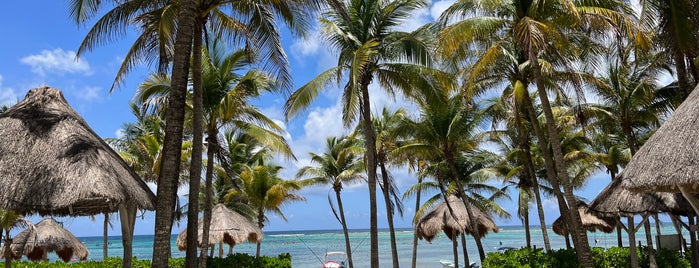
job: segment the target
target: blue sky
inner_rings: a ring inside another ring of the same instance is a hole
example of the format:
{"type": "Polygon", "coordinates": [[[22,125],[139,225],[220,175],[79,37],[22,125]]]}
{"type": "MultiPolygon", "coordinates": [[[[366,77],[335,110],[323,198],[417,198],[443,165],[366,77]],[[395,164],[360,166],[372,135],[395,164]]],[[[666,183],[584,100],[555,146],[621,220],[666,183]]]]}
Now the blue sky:
{"type": "MultiPolygon", "coordinates": [[[[69,20],[67,4],[63,1],[7,1],[0,10],[0,36],[4,37],[0,45],[0,104],[12,104],[22,99],[28,90],[35,87],[46,85],[62,90],[68,102],[102,138],[117,137],[124,122],[135,121],[127,105],[134,93],[134,88],[147,77],[150,66],[139,67],[127,77],[122,86],[110,94],[109,89],[119,66],[134,36],[130,32],[120,41],[98,47],[75,62],[75,52],[91,24],[79,27],[69,20]]],[[[254,103],[268,115],[284,125],[288,133],[287,137],[299,161],[279,161],[286,167],[283,174],[286,178],[292,178],[298,168],[309,164],[308,152],[322,152],[326,137],[347,133],[340,122],[341,108],[336,104],[340,93],[336,90],[326,90],[306,112],[288,122],[284,121],[282,107],[286,96],[279,94],[269,94],[254,103]]],[[[327,199],[331,187],[313,187],[299,192],[307,198],[307,202],[286,205],[283,210],[289,222],[272,215],[264,230],[276,231],[324,229],[337,229],[341,227],[330,211],[327,199]]],[[[336,63],[335,55],[320,42],[316,31],[312,31],[308,40],[296,39],[285,33],[282,42],[290,60],[295,87],[299,87],[320,72],[336,63]]],[[[347,186],[343,192],[349,228],[369,228],[369,209],[366,185],[347,186]]],[[[65,226],[79,236],[101,236],[102,217],[97,216],[94,222],[88,218],[59,218],[65,226]]],[[[402,26],[409,31],[437,17],[452,0],[432,2],[429,7],[418,11],[402,26]]],[[[576,193],[590,201],[609,181],[608,175],[601,173],[594,176],[583,190],[576,193]]],[[[377,95],[372,97],[374,112],[384,107],[396,108],[406,103],[402,100],[377,95]]],[[[137,220],[135,234],[153,234],[154,213],[147,213],[137,220]]],[[[417,179],[402,168],[396,168],[392,172],[402,193],[408,186],[415,183],[417,179]]],[[[404,201],[406,209],[403,217],[397,217],[395,226],[400,227],[411,227],[411,220],[414,214],[414,199],[404,201]]],[[[516,216],[515,203],[507,201],[501,204],[514,216],[510,219],[495,219],[499,225],[515,225],[520,224],[516,216]]],[[[557,206],[555,200],[545,200],[547,222],[550,223],[558,217],[557,206]]],[[[386,227],[384,203],[380,203],[379,227],[386,227]]],[[[111,234],[119,234],[119,223],[115,222],[111,234]]],[[[179,227],[175,226],[172,232],[178,232],[185,226],[183,222],[179,227]]],[[[35,215],[31,220],[37,222],[41,219],[35,215]]],[[[532,222],[538,221],[532,212],[532,222]]]]}

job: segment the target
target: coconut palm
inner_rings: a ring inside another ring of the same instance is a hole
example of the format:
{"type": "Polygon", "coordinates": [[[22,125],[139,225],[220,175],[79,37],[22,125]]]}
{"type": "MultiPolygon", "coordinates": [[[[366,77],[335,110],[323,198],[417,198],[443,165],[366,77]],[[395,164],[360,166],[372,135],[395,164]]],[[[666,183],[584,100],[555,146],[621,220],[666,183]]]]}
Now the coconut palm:
{"type": "MultiPolygon", "coordinates": [[[[388,224],[392,257],[394,267],[399,267],[398,255],[393,217],[394,217],[396,210],[401,217],[403,213],[403,204],[399,197],[398,189],[395,184],[395,181],[388,168],[389,165],[395,164],[399,160],[390,158],[391,153],[398,145],[400,133],[397,131],[400,125],[407,116],[407,111],[401,108],[394,111],[389,111],[385,106],[379,117],[374,117],[372,121],[376,132],[376,147],[377,151],[376,160],[381,176],[381,180],[379,183],[384,199],[388,224]]],[[[363,125],[358,125],[357,133],[361,133],[363,125]]]]}
{"type": "MultiPolygon", "coordinates": [[[[297,201],[305,201],[304,197],[293,193],[293,191],[300,190],[301,186],[299,182],[294,180],[285,180],[280,178],[278,174],[282,167],[268,164],[260,164],[240,173],[240,177],[242,184],[240,189],[234,189],[229,192],[226,197],[228,199],[237,196],[241,197],[247,201],[249,206],[255,209],[257,213],[257,223],[259,228],[263,230],[265,222],[269,219],[265,216],[265,212],[271,212],[279,216],[286,221],[286,219],[280,207],[286,203],[297,201]]],[[[261,242],[257,243],[256,257],[260,257],[260,250],[261,242]]]]}
{"type": "Polygon", "coordinates": [[[12,255],[10,247],[12,243],[12,239],[10,235],[10,231],[15,228],[20,227],[27,227],[32,225],[32,223],[25,219],[20,215],[13,211],[9,210],[0,210],[0,236],[3,235],[1,231],[4,231],[4,245],[2,255],[5,259],[5,267],[11,267],[12,259],[12,255]]]}
{"type": "Polygon", "coordinates": [[[375,81],[392,95],[397,89],[409,94],[413,89],[411,85],[419,84],[430,85],[424,78],[426,74],[436,74],[422,64],[430,64],[429,43],[434,38],[429,38],[429,31],[422,29],[409,33],[395,29],[416,10],[425,6],[426,1],[422,0],[389,1],[377,0],[338,0],[327,3],[329,7],[321,19],[324,39],[339,53],[337,65],[323,72],[301,87],[290,96],[285,106],[287,118],[291,118],[309,105],[328,84],[336,78],[338,82],[344,81],[342,98],[343,110],[343,121],[347,127],[358,118],[363,125],[366,150],[370,211],[370,259],[371,267],[377,267],[379,263],[376,187],[376,138],[371,119],[370,94],[369,85],[375,81]]]}
{"type": "MultiPolygon", "coordinates": [[[[550,137],[553,155],[545,158],[550,162],[547,168],[550,172],[556,171],[564,190],[563,194],[567,203],[574,204],[574,198],[560,148],[560,142],[555,129],[551,107],[546,90],[547,80],[555,77],[548,75],[548,71],[557,64],[569,68],[572,56],[580,58],[579,48],[589,48],[589,44],[593,44],[588,37],[607,33],[606,29],[613,28],[623,29],[624,36],[633,36],[645,46],[649,46],[648,38],[640,33],[635,26],[630,7],[622,1],[589,2],[585,1],[502,1],[483,3],[479,1],[462,0],[458,1],[444,12],[441,18],[443,25],[450,21],[458,20],[457,16],[464,19],[444,28],[440,36],[440,46],[447,58],[462,58],[473,53],[467,53],[464,48],[479,46],[483,52],[480,61],[473,61],[480,67],[469,73],[466,89],[481,90],[489,88],[469,86],[479,79],[491,76],[484,72],[491,70],[490,66],[509,51],[516,51],[510,59],[515,59],[520,63],[528,63],[527,68],[528,73],[521,82],[525,88],[531,83],[536,86],[547,123],[547,130],[550,137]],[[577,45],[571,44],[578,41],[585,41],[577,45]],[[542,66],[547,68],[542,73],[542,66]]],[[[584,267],[593,266],[585,232],[580,231],[575,234],[576,250],[584,267]]],[[[571,216],[573,226],[580,226],[579,214],[569,212],[566,205],[564,211],[571,216]]],[[[579,79],[572,79],[573,84],[579,91],[579,79]]],[[[556,174],[549,174],[549,179],[554,179],[556,174]]],[[[518,80],[512,79],[511,84],[518,80]]]]}
{"type": "Polygon", "coordinates": [[[318,154],[311,152],[310,155],[313,165],[301,167],[295,176],[298,178],[304,178],[312,184],[322,185],[325,184],[330,184],[335,194],[335,200],[337,203],[337,211],[330,197],[328,199],[333,213],[342,226],[345,242],[348,264],[350,268],[354,267],[352,256],[352,247],[351,247],[341,194],[344,185],[352,184],[364,180],[363,169],[363,159],[361,153],[361,143],[354,136],[345,136],[341,137],[331,137],[326,139],[326,148],[324,153],[318,154]]]}
{"type": "MultiPolygon", "coordinates": [[[[405,146],[396,149],[395,154],[413,154],[432,163],[441,163],[447,175],[436,176],[439,183],[445,187],[452,182],[456,188],[456,196],[465,197],[467,190],[464,185],[465,179],[458,169],[457,160],[463,153],[475,150],[480,143],[478,135],[479,131],[479,126],[482,122],[482,113],[477,112],[477,106],[465,102],[463,95],[458,94],[440,102],[434,101],[424,101],[420,103],[420,118],[416,121],[408,120],[402,127],[414,141],[405,146]]],[[[481,260],[485,258],[479,235],[473,235],[479,250],[481,260]]],[[[462,199],[464,203],[468,201],[467,197],[462,199]]],[[[469,204],[464,204],[469,211],[469,204]]],[[[471,226],[474,230],[476,226],[471,226]]]]}
{"type": "Polygon", "coordinates": [[[692,0],[642,0],[640,3],[642,7],[641,12],[641,19],[645,26],[657,33],[657,43],[660,49],[665,50],[669,50],[672,54],[671,58],[674,61],[681,100],[684,100],[696,85],[699,80],[699,71],[696,66],[696,57],[699,56],[699,34],[696,33],[699,29],[699,14],[698,16],[699,2],[692,0]]]}

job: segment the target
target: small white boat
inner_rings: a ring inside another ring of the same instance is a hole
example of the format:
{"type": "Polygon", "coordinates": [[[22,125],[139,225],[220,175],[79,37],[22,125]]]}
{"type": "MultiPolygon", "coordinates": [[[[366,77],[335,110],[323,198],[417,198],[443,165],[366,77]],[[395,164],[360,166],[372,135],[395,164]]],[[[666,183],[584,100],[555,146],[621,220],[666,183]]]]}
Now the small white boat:
{"type": "MultiPolygon", "coordinates": [[[[440,260],[440,264],[442,265],[442,268],[457,268],[452,260],[440,260]]],[[[474,268],[478,267],[475,262],[471,262],[468,268],[474,268]]],[[[459,265],[459,267],[458,268],[464,267],[463,265],[459,265]]]]}
{"type": "Polygon", "coordinates": [[[337,251],[332,251],[330,252],[326,252],[325,257],[325,261],[324,259],[322,268],[345,268],[347,267],[345,263],[347,259],[347,255],[345,252],[337,251]]]}

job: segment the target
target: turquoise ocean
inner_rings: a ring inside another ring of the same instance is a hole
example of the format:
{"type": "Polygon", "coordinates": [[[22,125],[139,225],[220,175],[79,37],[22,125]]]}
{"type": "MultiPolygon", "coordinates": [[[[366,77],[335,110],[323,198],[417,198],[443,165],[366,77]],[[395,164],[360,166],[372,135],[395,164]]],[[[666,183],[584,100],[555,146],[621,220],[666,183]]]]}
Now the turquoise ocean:
{"type": "MultiPolygon", "coordinates": [[[[261,255],[275,256],[281,253],[290,253],[292,257],[292,267],[297,268],[306,268],[321,267],[320,262],[324,257],[325,251],[345,251],[342,230],[311,230],[309,231],[269,231],[265,233],[261,248],[261,255]]],[[[418,267],[440,267],[439,260],[452,260],[452,243],[445,235],[441,234],[430,243],[423,240],[418,240],[418,253],[417,261],[418,267]]],[[[492,252],[503,246],[519,248],[526,245],[524,228],[519,226],[503,226],[498,233],[489,233],[482,241],[486,252],[492,252]]],[[[350,237],[353,249],[353,259],[356,267],[369,267],[369,230],[350,230],[350,237]]],[[[403,267],[410,267],[412,255],[413,233],[412,229],[398,229],[396,233],[400,264],[403,267]]],[[[153,235],[136,235],[133,241],[133,255],[140,259],[152,259],[153,235]]],[[[381,230],[379,234],[379,246],[381,267],[390,267],[391,257],[389,231],[381,230]]],[[[588,236],[591,246],[602,247],[609,247],[616,246],[617,242],[616,233],[606,234],[599,232],[589,232],[588,236]]],[[[102,260],[102,237],[78,237],[86,245],[90,253],[88,259],[97,260],[102,260]]],[[[108,242],[108,255],[121,257],[123,253],[120,236],[110,236],[108,242]]],[[[479,263],[478,252],[474,241],[469,236],[467,243],[470,261],[479,263]]],[[[565,241],[562,237],[555,234],[548,228],[552,248],[565,248],[565,241]]],[[[251,255],[255,254],[256,244],[246,243],[234,247],[233,252],[247,253],[251,255]]],[[[540,228],[532,227],[532,243],[538,248],[543,248],[543,241],[540,228]]],[[[175,245],[176,235],[172,235],[172,257],[184,257],[185,253],[177,250],[175,245]]],[[[661,227],[661,234],[676,234],[677,232],[671,224],[667,223],[661,227]]],[[[636,239],[645,245],[645,234],[642,227],[640,232],[636,234],[636,239]]],[[[54,261],[57,257],[52,254],[48,257],[54,261]]],[[[228,246],[224,246],[224,254],[228,253],[228,246]]],[[[624,235],[624,245],[627,246],[628,240],[624,235]]],[[[683,235],[688,239],[688,233],[684,231],[683,235]]],[[[218,247],[213,254],[218,255],[218,247]]],[[[651,234],[655,235],[655,227],[651,234]]],[[[464,262],[460,257],[460,263],[464,262]]]]}

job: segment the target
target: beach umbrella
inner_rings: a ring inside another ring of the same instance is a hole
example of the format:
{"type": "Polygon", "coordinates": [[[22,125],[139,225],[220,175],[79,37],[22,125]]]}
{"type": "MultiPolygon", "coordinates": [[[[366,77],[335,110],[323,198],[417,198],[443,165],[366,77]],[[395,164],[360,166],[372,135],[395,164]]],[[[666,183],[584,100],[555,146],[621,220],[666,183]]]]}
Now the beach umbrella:
{"type": "Polygon", "coordinates": [[[446,202],[442,202],[422,217],[416,225],[416,232],[419,239],[426,239],[429,243],[441,230],[452,240],[458,238],[455,236],[463,233],[470,234],[476,234],[482,237],[490,231],[498,233],[499,229],[492,219],[478,208],[471,206],[471,210],[476,221],[477,229],[477,234],[471,227],[471,218],[469,218],[466,208],[461,200],[454,195],[450,195],[447,199],[455,215],[451,214],[446,202]]]}
{"type": "MultiPolygon", "coordinates": [[[[680,213],[683,209],[685,214],[688,207],[682,208],[680,196],[672,193],[666,193],[662,192],[654,193],[643,193],[633,192],[621,186],[623,182],[619,179],[615,179],[600,192],[590,204],[589,209],[593,213],[603,217],[612,217],[617,219],[617,224],[620,224],[628,233],[632,267],[638,267],[638,261],[635,252],[635,233],[648,219],[648,215],[666,212],[671,212],[680,213]],[[642,215],[642,220],[638,225],[634,224],[634,215],[642,215]],[[627,222],[626,227],[619,219],[619,217],[627,217],[627,222]]],[[[648,224],[646,224],[646,235],[648,246],[652,248],[652,240],[650,236],[650,229],[648,224]]]]}
{"type": "MultiPolygon", "coordinates": [[[[595,215],[590,213],[588,209],[588,205],[584,202],[580,201],[577,204],[577,208],[584,228],[588,231],[594,232],[598,230],[607,233],[611,233],[614,229],[614,225],[610,225],[605,219],[600,218],[595,215]]],[[[566,226],[563,220],[563,217],[560,217],[554,221],[552,225],[552,228],[555,233],[559,235],[564,236],[568,234],[566,226]]]]}
{"type": "Polygon", "coordinates": [[[632,158],[619,176],[623,181],[622,186],[633,191],[642,192],[656,191],[675,192],[681,192],[690,202],[695,211],[699,213],[699,201],[689,193],[699,192],[699,156],[699,106],[699,90],[695,89],[687,98],[644,144],[632,158]]]}
{"type": "Polygon", "coordinates": [[[13,259],[18,259],[25,255],[31,260],[36,261],[46,259],[47,252],[55,252],[63,261],[68,262],[74,255],[77,259],[84,260],[88,257],[88,250],[73,234],[62,226],[62,224],[51,218],[45,218],[37,224],[28,228],[16,235],[10,247],[11,252],[13,259]]]}
{"type": "MultiPolygon", "coordinates": [[[[209,237],[208,246],[214,245],[220,243],[226,243],[232,247],[245,242],[260,242],[263,238],[263,231],[247,218],[228,208],[223,204],[219,203],[212,209],[211,222],[209,232],[209,237]]],[[[187,242],[186,227],[178,236],[176,243],[179,250],[185,250],[187,242]]],[[[202,239],[203,231],[203,218],[199,218],[198,223],[198,244],[200,248],[204,246],[202,239]]],[[[219,248],[220,255],[222,255],[222,249],[219,248]]]]}
{"type": "Polygon", "coordinates": [[[0,209],[11,210],[21,214],[34,214],[60,216],[82,216],[119,211],[121,215],[122,236],[126,237],[124,249],[125,265],[131,260],[130,241],[137,208],[154,210],[155,196],[147,186],[108,144],[104,142],[76,112],[69,105],[59,90],[48,87],[32,88],[23,100],[0,114],[0,186],[0,209]]]}

